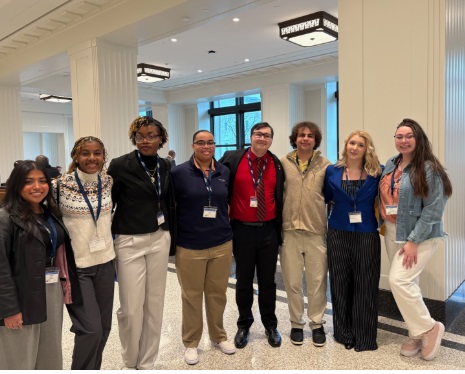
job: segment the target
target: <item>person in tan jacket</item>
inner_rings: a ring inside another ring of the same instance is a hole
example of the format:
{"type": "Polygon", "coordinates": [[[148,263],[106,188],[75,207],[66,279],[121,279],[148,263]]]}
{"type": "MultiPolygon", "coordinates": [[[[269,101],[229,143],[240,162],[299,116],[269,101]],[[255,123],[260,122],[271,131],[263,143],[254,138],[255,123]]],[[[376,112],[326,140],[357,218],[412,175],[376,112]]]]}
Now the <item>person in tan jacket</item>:
{"type": "Polygon", "coordinates": [[[312,332],[313,344],[318,347],[325,345],[326,339],[323,324],[323,317],[327,302],[326,296],[327,282],[327,259],[325,237],[327,226],[326,208],[323,191],[325,172],[331,161],[321,156],[320,152],[316,150],[321,143],[322,137],[319,127],[315,123],[309,122],[300,122],[293,127],[290,137],[290,143],[294,150],[281,159],[286,178],[284,193],[283,224],[283,232],[284,238],[280,253],[280,260],[288,302],[291,325],[290,339],[293,344],[298,345],[303,344],[303,329],[306,323],[304,317],[304,303],[302,283],[302,274],[304,270],[307,284],[308,309],[307,314],[312,332]]]}

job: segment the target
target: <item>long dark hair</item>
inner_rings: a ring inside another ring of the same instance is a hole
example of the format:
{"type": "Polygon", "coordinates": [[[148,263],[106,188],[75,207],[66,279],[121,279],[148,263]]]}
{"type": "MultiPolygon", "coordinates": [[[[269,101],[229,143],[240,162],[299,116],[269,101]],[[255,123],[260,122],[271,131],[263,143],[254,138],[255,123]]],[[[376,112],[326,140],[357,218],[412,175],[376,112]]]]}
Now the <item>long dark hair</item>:
{"type": "Polygon", "coordinates": [[[432,164],[434,175],[439,175],[442,181],[444,190],[444,194],[449,198],[452,194],[452,186],[444,167],[433,153],[431,144],[426,134],[420,125],[414,120],[406,118],[397,126],[396,130],[402,127],[409,127],[412,131],[415,137],[415,147],[409,172],[410,182],[413,186],[415,195],[421,198],[426,198],[429,193],[429,188],[426,179],[425,163],[428,161],[432,164]]]}
{"type": "Polygon", "coordinates": [[[46,207],[49,211],[55,215],[60,215],[59,210],[53,198],[52,193],[51,181],[43,165],[35,161],[30,160],[26,160],[20,162],[12,171],[7,183],[6,192],[4,199],[0,204],[9,214],[19,217],[26,225],[30,230],[36,223],[36,221],[34,213],[30,204],[22,198],[21,193],[25,185],[27,176],[32,170],[37,170],[42,171],[49,187],[49,192],[41,203],[41,205],[46,207]]]}

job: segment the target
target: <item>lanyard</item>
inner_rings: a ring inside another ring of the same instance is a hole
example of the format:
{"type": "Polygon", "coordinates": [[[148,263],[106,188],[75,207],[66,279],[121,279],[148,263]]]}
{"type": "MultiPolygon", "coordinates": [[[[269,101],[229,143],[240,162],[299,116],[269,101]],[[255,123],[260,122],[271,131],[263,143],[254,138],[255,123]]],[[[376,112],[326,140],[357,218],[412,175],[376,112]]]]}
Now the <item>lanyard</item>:
{"type": "Polygon", "coordinates": [[[251,157],[250,154],[250,150],[249,148],[248,155],[248,161],[253,183],[254,188],[255,192],[259,183],[263,177],[264,173],[267,163],[268,159],[265,160],[261,171],[258,171],[257,169],[258,177],[257,175],[257,180],[255,180],[251,157]]]}
{"type": "MultiPolygon", "coordinates": [[[[48,213],[47,222],[52,229],[52,233],[50,230],[44,223],[39,220],[37,222],[46,230],[49,235],[52,248],[50,257],[54,258],[56,254],[57,246],[57,239],[58,241],[57,235],[57,231],[54,223],[52,218],[51,217],[48,213]]],[[[53,262],[52,265],[53,267],[53,262]]]]}
{"type": "Polygon", "coordinates": [[[395,176],[394,176],[397,169],[398,169],[398,165],[396,164],[394,171],[392,172],[391,179],[391,183],[390,187],[391,191],[391,195],[393,195],[394,191],[394,188],[397,183],[401,180],[403,172],[402,172],[400,177],[395,181],[395,176]]]}
{"type": "Polygon", "coordinates": [[[211,208],[212,190],[211,184],[212,176],[212,169],[210,165],[208,176],[205,173],[202,169],[200,169],[202,172],[206,188],[208,193],[208,197],[209,205],[211,208]]]}
{"type": "MultiPolygon", "coordinates": [[[[314,153],[313,153],[311,158],[308,160],[306,169],[301,173],[304,175],[305,175],[309,168],[312,160],[313,160],[314,156],[314,153]]],[[[297,153],[296,151],[296,163],[299,169],[300,169],[299,160],[297,153]]]]}
{"type": "Polygon", "coordinates": [[[98,199],[97,214],[95,217],[94,212],[92,206],[90,202],[78,175],[77,171],[75,171],[74,175],[80,191],[89,209],[96,227],[97,225],[97,221],[99,217],[101,211],[102,201],[102,184],[100,175],[98,175],[98,199]]]}
{"type": "MultiPolygon", "coordinates": [[[[362,168],[359,180],[358,181],[356,187],[357,187],[355,193],[350,195],[352,198],[354,207],[354,211],[356,211],[356,201],[355,196],[356,198],[356,193],[361,187],[361,181],[363,173],[363,168],[362,168]]],[[[348,174],[348,170],[346,167],[346,175],[347,189],[349,189],[350,183],[349,184],[348,174]]]]}
{"type": "Polygon", "coordinates": [[[160,195],[161,197],[161,187],[160,166],[160,158],[157,153],[157,156],[156,154],[157,162],[156,170],[157,172],[157,181],[158,183],[156,185],[154,178],[150,174],[146,165],[141,156],[139,151],[137,151],[137,155],[139,160],[143,167],[146,173],[149,177],[156,189],[158,200],[158,209],[161,210],[160,195]]]}

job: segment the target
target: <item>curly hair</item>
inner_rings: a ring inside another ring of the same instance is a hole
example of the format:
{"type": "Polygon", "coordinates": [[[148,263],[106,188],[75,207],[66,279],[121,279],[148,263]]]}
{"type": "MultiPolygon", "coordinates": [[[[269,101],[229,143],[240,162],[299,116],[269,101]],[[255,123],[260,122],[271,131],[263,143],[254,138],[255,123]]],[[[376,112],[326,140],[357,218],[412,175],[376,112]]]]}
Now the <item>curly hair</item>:
{"type": "Polygon", "coordinates": [[[104,156],[102,167],[100,171],[102,171],[107,161],[107,151],[103,143],[99,138],[92,136],[86,136],[80,138],[75,142],[70,154],[72,161],[69,166],[67,173],[73,173],[77,168],[78,163],[77,162],[77,158],[86,142],[94,142],[98,143],[101,147],[103,151],[103,158],[104,156]]]}
{"type": "Polygon", "coordinates": [[[344,144],[344,148],[342,152],[341,158],[337,161],[336,166],[343,167],[347,167],[347,147],[348,143],[353,136],[357,135],[365,140],[366,147],[366,151],[364,157],[363,163],[363,167],[369,176],[376,177],[382,172],[379,160],[377,155],[375,149],[373,141],[371,137],[367,132],[360,130],[355,130],[345,139],[344,144]]]}
{"type": "Polygon", "coordinates": [[[289,137],[290,141],[290,144],[293,149],[297,148],[296,142],[298,135],[299,130],[302,128],[308,128],[314,136],[315,138],[315,144],[313,149],[315,150],[320,146],[322,138],[322,136],[321,132],[319,128],[315,123],[311,122],[304,121],[304,122],[297,123],[292,129],[291,134],[289,137]]]}
{"type": "Polygon", "coordinates": [[[149,116],[139,116],[133,120],[129,128],[128,134],[131,141],[134,146],[136,146],[135,136],[137,132],[142,127],[147,127],[145,126],[153,125],[157,127],[162,140],[159,146],[160,150],[168,140],[168,134],[166,130],[161,123],[157,120],[149,116]]]}
{"type": "MultiPolygon", "coordinates": [[[[401,127],[407,127],[411,129],[415,137],[415,148],[413,152],[413,157],[409,171],[409,176],[412,187],[413,186],[415,195],[422,198],[426,198],[429,192],[429,188],[426,179],[425,163],[429,161],[432,165],[435,174],[439,176],[443,182],[444,192],[447,197],[452,196],[452,185],[444,167],[433,153],[431,144],[426,134],[418,122],[411,119],[406,118],[397,126],[396,131],[401,127]]],[[[396,162],[400,162],[400,157],[397,157],[396,162]]]]}

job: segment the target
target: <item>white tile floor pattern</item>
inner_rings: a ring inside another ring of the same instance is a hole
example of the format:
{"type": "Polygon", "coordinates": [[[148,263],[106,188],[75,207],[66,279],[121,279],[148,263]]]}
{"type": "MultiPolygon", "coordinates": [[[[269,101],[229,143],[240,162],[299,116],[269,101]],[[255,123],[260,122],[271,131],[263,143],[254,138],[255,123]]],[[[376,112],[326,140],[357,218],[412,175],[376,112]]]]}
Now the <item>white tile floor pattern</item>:
{"type": "MultiPolygon", "coordinates": [[[[380,329],[378,331],[378,350],[358,353],[353,350],[348,351],[341,345],[335,342],[332,335],[332,317],[327,315],[325,328],[327,335],[327,344],[320,348],[314,347],[311,341],[311,334],[307,326],[305,332],[305,340],[303,346],[296,346],[291,343],[289,337],[290,326],[287,303],[277,301],[278,328],[283,338],[281,347],[273,348],[268,344],[260,320],[256,297],[254,303],[254,312],[255,322],[252,327],[249,344],[243,349],[239,350],[233,355],[225,355],[218,349],[212,346],[209,340],[206,323],[199,349],[199,364],[191,366],[186,364],[183,358],[185,349],[181,340],[181,302],[180,289],[176,275],[173,271],[168,271],[164,315],[159,357],[156,363],[156,370],[342,370],[374,370],[378,369],[393,370],[465,370],[465,352],[455,349],[442,346],[436,360],[428,362],[422,360],[419,355],[411,358],[402,357],[399,353],[400,344],[404,341],[405,336],[380,329]]],[[[120,370],[123,366],[120,350],[116,313],[119,303],[117,287],[115,293],[113,327],[104,352],[102,370],[120,370]]],[[[227,288],[228,302],[224,317],[224,324],[231,342],[236,332],[237,311],[234,297],[235,289],[227,288]]],[[[63,334],[64,369],[70,370],[74,334],[69,332],[70,320],[65,310],[63,334]]],[[[445,339],[456,343],[465,344],[465,336],[446,333],[445,339]]],[[[379,322],[406,329],[404,323],[380,317],[379,322]]],[[[278,291],[279,296],[286,297],[285,291],[278,291]]],[[[169,264],[170,269],[174,269],[174,264],[169,264]]],[[[230,279],[230,283],[235,283],[235,279],[230,279]]],[[[327,309],[332,309],[329,303],[327,309]]]]}

